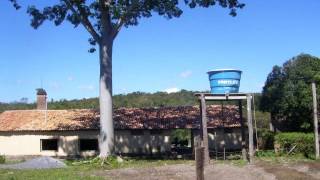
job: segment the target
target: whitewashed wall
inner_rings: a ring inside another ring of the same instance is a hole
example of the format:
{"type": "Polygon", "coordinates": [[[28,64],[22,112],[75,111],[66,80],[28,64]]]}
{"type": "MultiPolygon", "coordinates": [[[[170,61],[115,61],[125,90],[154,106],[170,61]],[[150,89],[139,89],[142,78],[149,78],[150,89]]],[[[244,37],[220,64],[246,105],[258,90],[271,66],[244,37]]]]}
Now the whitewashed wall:
{"type": "MultiPolygon", "coordinates": [[[[94,139],[98,138],[99,131],[57,131],[55,132],[0,132],[0,155],[9,155],[13,156],[20,155],[36,155],[59,156],[74,156],[78,155],[85,156],[90,156],[98,153],[94,151],[84,151],[80,152],[79,147],[79,139],[94,139]],[[58,151],[41,151],[41,139],[51,139],[53,138],[58,139],[58,151]]],[[[169,152],[171,147],[170,134],[170,130],[162,130],[160,134],[151,134],[149,130],[144,130],[143,135],[132,135],[131,130],[115,130],[115,149],[116,153],[121,153],[126,154],[130,153],[135,154],[139,154],[162,153],[169,152]]]]}

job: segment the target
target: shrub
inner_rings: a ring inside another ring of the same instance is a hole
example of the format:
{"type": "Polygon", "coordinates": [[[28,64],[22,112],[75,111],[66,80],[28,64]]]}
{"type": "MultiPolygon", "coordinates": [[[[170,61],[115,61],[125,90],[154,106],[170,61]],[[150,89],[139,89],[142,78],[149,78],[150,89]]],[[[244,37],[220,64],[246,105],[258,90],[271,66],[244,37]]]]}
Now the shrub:
{"type": "Polygon", "coordinates": [[[274,143],[274,132],[271,131],[266,129],[259,129],[258,132],[258,138],[259,148],[264,150],[268,150],[273,149],[274,143]]]}
{"type": "Polygon", "coordinates": [[[280,148],[280,153],[289,153],[290,149],[292,154],[300,153],[304,155],[306,157],[312,157],[314,153],[314,134],[312,133],[300,133],[294,132],[292,133],[280,133],[276,134],[275,139],[275,144],[277,144],[280,148]]]}
{"type": "Polygon", "coordinates": [[[0,164],[4,164],[6,161],[5,155],[0,155],[0,164]]]}
{"type": "Polygon", "coordinates": [[[173,139],[172,142],[174,144],[177,146],[179,146],[183,147],[188,146],[188,141],[191,137],[191,131],[187,129],[177,129],[172,132],[171,137],[173,139]]]}
{"type": "Polygon", "coordinates": [[[261,151],[256,151],[255,155],[257,156],[255,157],[275,157],[275,152],[272,150],[259,150],[261,151]]]}

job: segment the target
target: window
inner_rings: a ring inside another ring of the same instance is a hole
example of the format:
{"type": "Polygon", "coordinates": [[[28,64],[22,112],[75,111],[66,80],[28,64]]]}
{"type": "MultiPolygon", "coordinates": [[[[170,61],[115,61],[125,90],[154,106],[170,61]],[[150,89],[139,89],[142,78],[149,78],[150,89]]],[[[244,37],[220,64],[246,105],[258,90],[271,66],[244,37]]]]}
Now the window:
{"type": "Polygon", "coordinates": [[[96,139],[80,139],[79,143],[80,149],[80,151],[97,151],[98,149],[98,140],[96,139]]]}
{"type": "Polygon", "coordinates": [[[131,130],[131,135],[144,135],[144,131],[142,130],[131,130]]]}
{"type": "Polygon", "coordinates": [[[58,151],[58,139],[41,139],[41,151],[58,151]]]}

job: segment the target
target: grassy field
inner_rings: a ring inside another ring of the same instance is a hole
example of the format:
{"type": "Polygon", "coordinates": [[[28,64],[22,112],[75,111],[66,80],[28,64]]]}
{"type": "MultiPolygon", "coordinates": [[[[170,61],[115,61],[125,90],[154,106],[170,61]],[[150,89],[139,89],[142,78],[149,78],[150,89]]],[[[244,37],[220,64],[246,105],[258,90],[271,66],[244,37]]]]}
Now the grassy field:
{"type": "MultiPolygon", "coordinates": [[[[60,169],[34,170],[10,170],[0,169],[0,179],[35,180],[41,179],[52,180],[95,179],[108,179],[109,175],[108,171],[111,170],[129,168],[142,169],[142,172],[147,172],[144,174],[140,172],[139,174],[145,178],[151,175],[149,172],[155,173],[153,167],[167,167],[171,170],[172,166],[163,166],[166,165],[171,165],[182,164],[176,166],[179,167],[183,164],[188,166],[192,166],[190,174],[194,173],[194,161],[190,160],[158,160],[146,159],[124,158],[122,162],[118,162],[116,158],[114,157],[105,161],[95,158],[96,159],[78,160],[64,160],[68,167],[60,169]]],[[[299,154],[291,156],[277,156],[270,151],[257,153],[254,167],[248,165],[246,161],[240,160],[230,160],[224,161],[220,160],[216,161],[213,160],[213,168],[221,168],[227,165],[240,169],[243,171],[254,171],[255,168],[262,168],[265,172],[273,174],[278,179],[288,179],[292,180],[299,179],[316,179],[320,174],[320,161],[308,159],[299,154]]],[[[175,177],[175,172],[168,172],[173,174],[172,177],[175,177]]],[[[120,175],[123,171],[117,171],[120,175]]],[[[163,172],[169,171],[168,169],[163,172]]]]}
{"type": "Polygon", "coordinates": [[[12,170],[0,169],[0,179],[8,180],[38,180],[42,179],[51,180],[59,180],[82,179],[104,179],[104,178],[94,175],[93,171],[104,170],[108,170],[122,168],[139,168],[160,166],[172,164],[178,164],[191,162],[186,160],[146,160],[148,159],[141,160],[132,158],[128,158],[124,159],[122,163],[117,162],[116,158],[111,158],[103,162],[97,159],[79,160],[67,160],[63,161],[67,164],[67,168],[57,169],[32,170],[12,170]]]}

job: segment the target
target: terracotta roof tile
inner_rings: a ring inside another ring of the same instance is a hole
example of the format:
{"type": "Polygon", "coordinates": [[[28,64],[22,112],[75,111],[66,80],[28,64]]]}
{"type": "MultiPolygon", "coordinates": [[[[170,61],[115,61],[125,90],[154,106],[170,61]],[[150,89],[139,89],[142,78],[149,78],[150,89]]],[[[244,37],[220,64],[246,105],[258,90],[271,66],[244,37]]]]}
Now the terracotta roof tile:
{"type": "MultiPolygon", "coordinates": [[[[83,109],[78,110],[22,110],[6,111],[0,114],[0,131],[43,131],[66,130],[94,130],[99,129],[99,120],[100,116],[98,110],[83,109]]],[[[151,108],[119,108],[114,111],[114,123],[115,129],[157,129],[192,128],[200,128],[200,112],[198,107],[185,106],[183,107],[173,107],[151,108]]],[[[227,127],[240,127],[240,120],[238,111],[236,106],[225,106],[223,112],[221,106],[216,105],[212,105],[207,107],[208,123],[208,128],[227,127]]]]}

